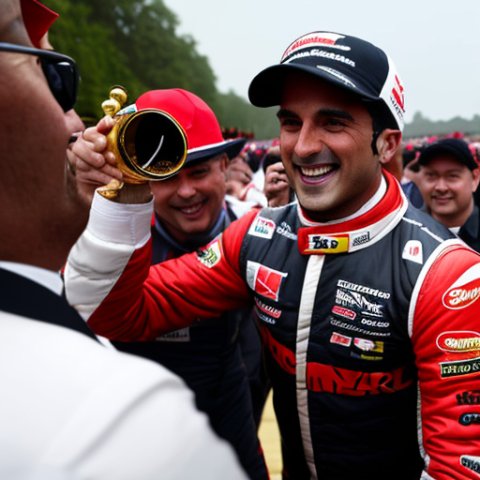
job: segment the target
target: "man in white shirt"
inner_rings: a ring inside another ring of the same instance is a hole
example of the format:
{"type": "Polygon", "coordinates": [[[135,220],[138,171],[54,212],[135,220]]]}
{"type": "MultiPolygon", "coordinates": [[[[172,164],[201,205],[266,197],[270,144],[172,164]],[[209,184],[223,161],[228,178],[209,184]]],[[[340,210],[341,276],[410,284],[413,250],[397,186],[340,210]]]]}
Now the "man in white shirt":
{"type": "Polygon", "coordinates": [[[0,182],[1,221],[0,262],[0,337],[3,343],[0,352],[0,379],[2,386],[0,409],[0,479],[46,478],[130,479],[245,478],[230,448],[213,434],[207,425],[206,417],[194,408],[192,395],[179,378],[154,363],[112,351],[102,346],[62,296],[62,283],[58,274],[73,243],[84,228],[86,217],[72,174],[65,166],[66,147],[78,118],[73,110],[78,78],[74,61],[57,53],[33,48],[57,15],[35,0],[4,0],[0,16],[0,103],[2,107],[0,134],[0,156],[2,163],[0,182]]]}

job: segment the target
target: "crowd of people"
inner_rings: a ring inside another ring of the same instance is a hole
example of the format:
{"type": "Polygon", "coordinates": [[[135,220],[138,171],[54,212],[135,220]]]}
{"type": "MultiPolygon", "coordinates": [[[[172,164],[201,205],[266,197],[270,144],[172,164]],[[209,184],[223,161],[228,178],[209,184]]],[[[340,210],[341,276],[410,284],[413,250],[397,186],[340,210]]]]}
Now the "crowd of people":
{"type": "Polygon", "coordinates": [[[78,77],[76,61],[51,49],[47,31],[59,16],[37,0],[5,0],[0,17],[0,100],[4,113],[0,130],[2,215],[0,325],[4,346],[0,354],[3,394],[0,403],[0,477],[16,479],[213,479],[270,478],[257,433],[267,395],[271,389],[281,440],[284,480],[368,478],[372,480],[475,479],[480,471],[480,401],[480,294],[479,141],[454,132],[441,138],[402,140],[405,101],[402,80],[391,58],[380,48],[358,37],[327,31],[309,32],[287,46],[280,62],[264,69],[250,82],[249,99],[258,108],[278,106],[279,138],[262,142],[221,127],[212,108],[192,92],[177,88],[146,91],[128,106],[86,129],[74,110],[78,77]],[[146,111],[159,111],[171,117],[187,140],[183,167],[159,181],[140,176],[134,163],[143,158],[140,171],[166,167],[169,137],[156,129],[133,133],[138,145],[119,154],[116,148],[119,121],[146,111]]]}

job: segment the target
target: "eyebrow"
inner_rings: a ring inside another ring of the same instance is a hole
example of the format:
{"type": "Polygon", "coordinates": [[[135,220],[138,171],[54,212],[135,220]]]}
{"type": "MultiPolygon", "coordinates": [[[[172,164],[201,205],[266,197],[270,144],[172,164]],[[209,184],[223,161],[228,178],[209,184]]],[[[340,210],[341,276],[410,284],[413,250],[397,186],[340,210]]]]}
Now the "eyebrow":
{"type": "MultiPolygon", "coordinates": [[[[344,110],[332,108],[322,108],[317,111],[316,114],[317,117],[331,117],[340,118],[346,120],[353,121],[354,119],[352,115],[348,112],[344,110]]],[[[290,110],[281,108],[276,114],[278,119],[289,117],[299,117],[296,113],[290,110]]]]}

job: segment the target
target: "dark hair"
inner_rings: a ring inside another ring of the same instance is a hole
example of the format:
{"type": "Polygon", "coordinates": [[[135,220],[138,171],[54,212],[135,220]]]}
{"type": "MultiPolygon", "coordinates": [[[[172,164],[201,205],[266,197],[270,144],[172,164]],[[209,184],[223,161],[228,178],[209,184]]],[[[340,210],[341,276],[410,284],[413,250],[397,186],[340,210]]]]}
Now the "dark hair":
{"type": "Polygon", "coordinates": [[[264,158],[265,152],[265,148],[261,147],[258,147],[253,150],[248,151],[246,155],[246,161],[250,168],[251,168],[252,172],[256,172],[259,168],[264,158]]]}
{"type": "Polygon", "coordinates": [[[281,157],[279,153],[269,152],[265,155],[265,156],[262,163],[262,167],[264,172],[266,172],[266,169],[271,165],[280,161],[281,161],[281,157]]]}

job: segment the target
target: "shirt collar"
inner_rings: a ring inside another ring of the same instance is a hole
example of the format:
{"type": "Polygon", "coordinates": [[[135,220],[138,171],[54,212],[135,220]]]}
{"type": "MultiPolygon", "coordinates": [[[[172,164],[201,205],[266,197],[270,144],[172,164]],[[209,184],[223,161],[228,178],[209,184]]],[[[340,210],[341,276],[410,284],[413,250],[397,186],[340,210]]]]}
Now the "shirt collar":
{"type": "Polygon", "coordinates": [[[344,218],[334,220],[327,222],[322,223],[318,222],[314,222],[306,218],[302,211],[299,206],[300,217],[303,225],[308,226],[316,226],[325,225],[323,226],[345,223],[345,222],[359,217],[364,214],[370,210],[381,201],[387,190],[387,184],[385,179],[382,175],[380,185],[375,193],[359,210],[348,216],[344,218]]]}
{"type": "Polygon", "coordinates": [[[63,288],[63,282],[59,272],[49,270],[31,265],[21,263],[5,261],[0,261],[0,268],[7,270],[29,279],[47,288],[56,294],[61,295],[63,288]]]}
{"type": "MultiPolygon", "coordinates": [[[[408,202],[402,191],[398,182],[391,174],[385,171],[386,191],[382,185],[368,203],[353,215],[343,219],[327,223],[312,223],[308,226],[301,227],[297,230],[299,251],[303,254],[334,254],[352,252],[365,248],[377,242],[391,231],[401,220],[408,206],[408,202]]],[[[301,221],[305,226],[304,219],[300,214],[301,221]]]]}

